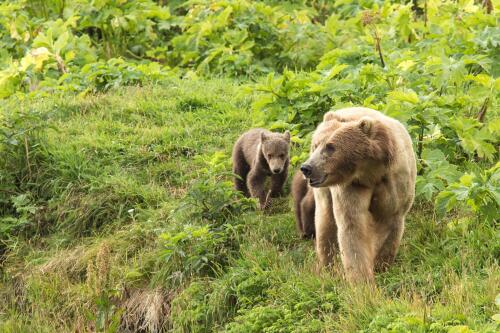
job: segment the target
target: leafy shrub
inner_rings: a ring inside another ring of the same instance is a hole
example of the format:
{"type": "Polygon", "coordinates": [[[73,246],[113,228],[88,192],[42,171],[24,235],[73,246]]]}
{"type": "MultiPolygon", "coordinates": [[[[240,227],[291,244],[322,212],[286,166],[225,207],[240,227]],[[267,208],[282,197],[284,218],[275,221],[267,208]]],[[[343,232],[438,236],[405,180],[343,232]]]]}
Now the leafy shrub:
{"type": "Polygon", "coordinates": [[[207,163],[209,167],[201,170],[204,175],[191,186],[178,208],[174,212],[174,218],[189,223],[196,221],[209,223],[201,226],[186,224],[180,231],[166,232],[161,235],[163,249],[161,253],[163,259],[167,265],[161,269],[168,278],[181,279],[194,275],[200,276],[212,275],[223,268],[237,249],[237,233],[241,225],[235,218],[244,212],[253,209],[255,204],[253,200],[246,198],[240,193],[234,190],[232,182],[222,179],[231,174],[224,171],[228,167],[225,163],[227,157],[220,153],[215,153],[207,163]]]}
{"type": "Polygon", "coordinates": [[[173,233],[164,233],[160,236],[163,248],[161,255],[166,264],[163,270],[172,273],[174,278],[182,278],[186,275],[189,276],[194,274],[199,275],[213,274],[220,269],[223,264],[227,261],[230,251],[224,246],[227,241],[227,235],[221,232],[211,231],[208,226],[195,227],[186,225],[181,232],[173,233]],[[175,276],[180,274],[182,276],[175,276]]]}
{"type": "Polygon", "coordinates": [[[464,202],[470,209],[486,222],[493,222],[498,218],[498,214],[500,207],[500,163],[497,163],[493,168],[483,171],[479,170],[472,173],[465,173],[458,182],[454,182],[443,191],[436,197],[436,205],[439,213],[443,213],[448,212],[459,204],[464,202]]]}
{"type": "Polygon", "coordinates": [[[0,255],[3,251],[4,243],[11,236],[34,229],[35,225],[34,220],[35,214],[39,208],[34,204],[28,194],[22,194],[11,198],[11,203],[15,210],[15,214],[0,217],[0,255]]]}
{"type": "Polygon", "coordinates": [[[114,87],[134,85],[141,85],[146,82],[155,82],[166,79],[174,75],[169,69],[157,63],[151,62],[147,62],[142,64],[127,62],[120,58],[112,58],[105,62],[101,61],[84,65],[81,69],[80,73],[75,77],[67,76],[60,79],[62,83],[66,81],[70,84],[76,85],[73,90],[78,91],[90,90],[104,92],[114,87]]]}
{"type": "Polygon", "coordinates": [[[208,165],[199,172],[203,175],[192,184],[182,203],[178,206],[177,213],[184,216],[183,218],[188,220],[197,219],[208,221],[215,226],[219,226],[239,215],[254,208],[255,204],[253,199],[246,198],[243,194],[235,190],[232,181],[227,178],[232,178],[232,174],[228,171],[227,156],[221,153],[216,153],[205,163],[208,165]]]}
{"type": "MultiPolygon", "coordinates": [[[[455,332],[458,333],[472,333],[476,331],[464,324],[464,319],[459,317],[452,319],[446,319],[436,318],[432,316],[423,317],[412,313],[403,314],[398,311],[389,311],[388,313],[378,314],[372,320],[367,328],[359,331],[360,333],[385,332],[389,333],[418,332],[447,333],[455,332]]],[[[481,331],[486,333],[495,331],[494,327],[492,324],[490,327],[481,331]]]]}
{"type": "Polygon", "coordinates": [[[304,8],[292,11],[258,2],[243,0],[219,1],[197,1],[165,6],[151,0],[131,1],[97,1],[79,0],[68,2],[39,2],[18,0],[0,4],[0,45],[4,51],[0,55],[0,98],[5,98],[19,91],[28,92],[40,90],[99,91],[108,89],[110,84],[134,84],[138,80],[143,81],[142,74],[149,75],[152,70],[155,76],[169,75],[169,68],[157,63],[178,67],[193,68],[204,74],[254,75],[288,67],[292,68],[309,69],[316,65],[325,48],[326,36],[321,26],[313,23],[315,12],[304,8]],[[172,15],[171,10],[183,14],[178,16],[172,15]],[[120,63],[113,59],[121,58],[120,63]]]}
{"type": "Polygon", "coordinates": [[[149,48],[160,46],[162,31],[169,30],[171,16],[168,8],[148,0],[135,2],[123,1],[98,1],[77,0],[69,2],[37,2],[17,1],[0,4],[0,38],[0,45],[11,53],[0,53],[0,98],[8,97],[18,91],[29,92],[38,90],[47,91],[57,90],[70,91],[97,91],[104,90],[116,85],[127,85],[141,83],[147,78],[153,80],[170,75],[169,68],[150,61],[137,61],[145,57],[149,48]],[[119,59],[112,59],[120,57],[132,57],[134,61],[119,59]]]}
{"type": "Polygon", "coordinates": [[[268,296],[258,304],[251,307],[244,307],[239,310],[236,317],[226,327],[226,332],[320,332],[324,328],[323,317],[330,315],[338,310],[339,302],[335,289],[328,285],[327,290],[322,289],[318,280],[308,280],[305,282],[295,280],[285,283],[272,285],[267,292],[268,296]]]}
{"type": "Polygon", "coordinates": [[[179,23],[182,33],[172,39],[172,55],[176,64],[195,66],[201,73],[226,73],[231,75],[263,73],[287,67],[306,69],[315,65],[324,48],[325,36],[321,28],[311,22],[311,13],[306,10],[298,11],[290,14],[278,7],[273,7],[260,2],[253,2],[245,0],[217,1],[199,0],[189,7],[187,13],[179,23]]]}

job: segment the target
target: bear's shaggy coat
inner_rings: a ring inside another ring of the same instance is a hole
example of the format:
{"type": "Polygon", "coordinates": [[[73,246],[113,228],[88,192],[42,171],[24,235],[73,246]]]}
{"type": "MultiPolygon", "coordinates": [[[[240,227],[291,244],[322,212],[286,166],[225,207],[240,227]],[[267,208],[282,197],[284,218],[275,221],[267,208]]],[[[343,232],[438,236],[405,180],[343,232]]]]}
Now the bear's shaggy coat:
{"type": "Polygon", "coordinates": [[[405,217],[412,205],[415,193],[416,163],[410,136],[401,123],[374,110],[360,107],[343,109],[325,114],[323,123],[319,125],[313,137],[313,151],[301,169],[313,188],[315,201],[316,250],[320,266],[331,265],[337,242],[347,279],[351,281],[373,281],[375,268],[382,269],[393,262],[403,234],[405,217]],[[335,122],[341,126],[326,126],[335,122]]]}
{"type": "Polygon", "coordinates": [[[287,130],[284,134],[270,132],[267,130],[258,128],[250,130],[241,135],[233,147],[232,159],[233,165],[233,172],[236,176],[234,180],[236,190],[243,192],[245,196],[258,198],[261,209],[265,209],[269,203],[269,197],[275,197],[280,195],[284,184],[288,175],[290,138],[290,134],[287,130]],[[271,177],[271,187],[269,193],[266,194],[264,186],[266,177],[271,177]]]}

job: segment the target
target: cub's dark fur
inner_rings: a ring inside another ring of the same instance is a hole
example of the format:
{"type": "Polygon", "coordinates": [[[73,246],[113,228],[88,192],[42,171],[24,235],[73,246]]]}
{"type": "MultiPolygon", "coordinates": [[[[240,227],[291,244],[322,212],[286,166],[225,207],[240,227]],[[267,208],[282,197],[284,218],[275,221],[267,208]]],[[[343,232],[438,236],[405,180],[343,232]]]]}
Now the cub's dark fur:
{"type": "Polygon", "coordinates": [[[265,209],[268,203],[268,197],[275,197],[280,195],[288,174],[290,137],[290,133],[287,131],[283,134],[271,132],[267,130],[258,128],[250,130],[239,137],[234,146],[232,155],[233,169],[233,173],[237,176],[234,180],[236,189],[244,193],[245,196],[251,196],[259,199],[260,208],[265,209]],[[266,177],[271,177],[271,190],[266,194],[264,187],[266,177]]]}
{"type": "Polygon", "coordinates": [[[307,238],[315,238],[315,226],[314,221],[315,207],[314,194],[312,188],[309,187],[307,181],[299,170],[294,176],[292,182],[291,190],[294,203],[294,209],[297,228],[302,237],[307,238]]]}

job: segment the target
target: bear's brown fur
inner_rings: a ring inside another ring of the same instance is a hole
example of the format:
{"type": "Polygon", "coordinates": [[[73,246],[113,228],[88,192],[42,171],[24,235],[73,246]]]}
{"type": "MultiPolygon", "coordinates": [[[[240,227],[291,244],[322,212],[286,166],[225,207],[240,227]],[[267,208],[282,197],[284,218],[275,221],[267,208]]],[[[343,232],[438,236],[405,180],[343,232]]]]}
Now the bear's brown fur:
{"type": "Polygon", "coordinates": [[[349,281],[372,281],[375,268],[383,268],[393,262],[403,233],[405,217],[413,202],[415,189],[416,164],[411,140],[404,126],[397,121],[378,112],[367,108],[347,108],[325,114],[324,123],[320,124],[313,137],[313,152],[301,168],[314,190],[315,203],[316,249],[321,266],[329,265],[332,260],[337,240],[346,276],[349,281]],[[325,124],[335,122],[341,126],[328,128],[325,124]],[[315,137],[324,139],[314,141],[315,137]]]}
{"type": "Polygon", "coordinates": [[[296,172],[292,181],[291,190],[294,203],[294,209],[296,220],[297,229],[300,235],[304,238],[314,238],[315,234],[314,216],[315,206],[313,189],[308,186],[308,183],[301,172],[296,172]]]}
{"type": "MultiPolygon", "coordinates": [[[[316,236],[315,227],[315,208],[314,193],[312,187],[308,185],[307,180],[302,173],[297,172],[292,181],[292,194],[294,202],[294,206],[297,228],[300,234],[305,238],[313,238],[316,236]]],[[[310,152],[312,153],[318,145],[325,141],[331,134],[335,130],[339,128],[342,124],[337,120],[327,120],[321,123],[313,135],[310,152]]]]}
{"type": "Polygon", "coordinates": [[[263,209],[267,207],[269,197],[275,197],[280,195],[288,174],[290,137],[290,133],[287,131],[283,134],[271,132],[267,130],[258,128],[250,130],[241,135],[233,147],[232,159],[233,165],[233,172],[236,176],[234,180],[236,190],[243,192],[245,196],[258,198],[260,208],[263,209]],[[266,194],[264,186],[266,177],[271,177],[271,187],[269,193],[266,194]]]}

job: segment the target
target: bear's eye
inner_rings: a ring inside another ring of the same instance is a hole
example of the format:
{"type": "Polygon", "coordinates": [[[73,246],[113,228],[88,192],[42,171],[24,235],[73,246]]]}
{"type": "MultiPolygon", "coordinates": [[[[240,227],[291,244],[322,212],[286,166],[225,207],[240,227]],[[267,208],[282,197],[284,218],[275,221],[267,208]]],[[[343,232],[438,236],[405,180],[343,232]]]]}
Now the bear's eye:
{"type": "Polygon", "coordinates": [[[325,151],[329,154],[331,154],[335,152],[335,146],[331,143],[329,143],[325,145],[325,151]]]}
{"type": "Polygon", "coordinates": [[[279,157],[281,159],[282,159],[286,156],[284,154],[280,154],[279,157]]]}
{"type": "Polygon", "coordinates": [[[267,154],[267,156],[270,160],[271,156],[272,158],[271,154],[267,154]]]}

